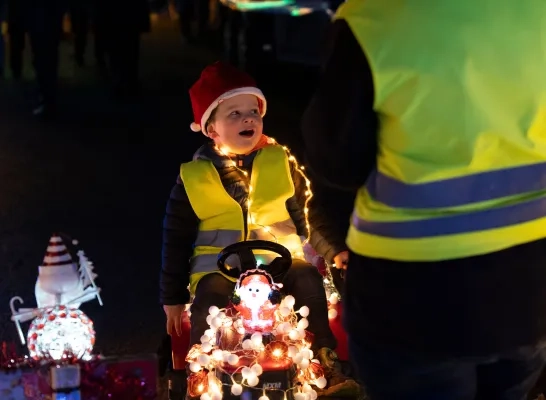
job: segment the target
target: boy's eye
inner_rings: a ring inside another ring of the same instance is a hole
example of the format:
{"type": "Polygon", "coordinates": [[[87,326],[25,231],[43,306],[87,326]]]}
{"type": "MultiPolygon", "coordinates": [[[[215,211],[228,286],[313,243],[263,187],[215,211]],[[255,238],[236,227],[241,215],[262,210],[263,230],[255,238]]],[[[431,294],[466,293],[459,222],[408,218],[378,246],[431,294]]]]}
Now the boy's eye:
{"type": "Polygon", "coordinates": [[[240,114],[239,113],[238,111],[234,111],[230,113],[231,116],[235,116],[240,114]]]}
{"type": "Polygon", "coordinates": [[[259,110],[257,109],[253,109],[252,112],[254,114],[258,114],[259,112],[259,110]]]}

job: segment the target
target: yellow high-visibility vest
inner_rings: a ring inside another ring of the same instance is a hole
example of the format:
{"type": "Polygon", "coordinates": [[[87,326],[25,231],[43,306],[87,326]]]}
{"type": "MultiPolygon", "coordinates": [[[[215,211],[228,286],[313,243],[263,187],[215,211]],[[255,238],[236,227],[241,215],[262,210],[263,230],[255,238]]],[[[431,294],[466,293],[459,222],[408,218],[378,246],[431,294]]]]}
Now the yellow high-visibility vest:
{"type": "Polygon", "coordinates": [[[437,1],[423,0],[348,0],[340,8],[336,17],[346,20],[365,53],[372,72],[375,92],[374,109],[378,113],[380,124],[377,167],[358,194],[347,240],[348,246],[356,253],[365,256],[403,261],[437,261],[485,254],[546,237],[546,1],[480,0],[437,1]]]}
{"type": "MultiPolygon", "coordinates": [[[[205,160],[195,160],[181,165],[180,175],[190,202],[199,220],[199,230],[191,263],[190,290],[193,294],[200,277],[212,272],[218,272],[217,265],[218,253],[228,245],[245,240],[267,240],[281,244],[289,249],[295,258],[301,258],[303,254],[302,243],[295,226],[286,208],[286,201],[294,195],[295,190],[290,171],[288,156],[281,146],[271,145],[260,150],[254,159],[250,176],[247,226],[246,233],[242,207],[226,192],[218,173],[212,162],[205,160]]],[[[254,251],[260,263],[267,264],[279,256],[266,251],[254,251]]],[[[238,260],[228,259],[233,267],[238,260]]]]}

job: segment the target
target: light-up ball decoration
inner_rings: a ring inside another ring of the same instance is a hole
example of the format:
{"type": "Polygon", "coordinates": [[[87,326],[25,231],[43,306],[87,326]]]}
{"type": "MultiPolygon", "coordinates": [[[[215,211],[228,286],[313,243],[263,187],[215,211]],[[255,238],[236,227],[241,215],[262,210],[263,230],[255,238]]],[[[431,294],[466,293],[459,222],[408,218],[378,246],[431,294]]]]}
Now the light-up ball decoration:
{"type": "Polygon", "coordinates": [[[68,354],[71,356],[84,360],[90,360],[92,357],[92,352],[95,341],[95,333],[93,323],[81,310],[61,305],[45,310],[40,316],[33,320],[30,326],[27,339],[29,352],[31,357],[37,360],[50,358],[54,360],[60,360],[68,354]]]}

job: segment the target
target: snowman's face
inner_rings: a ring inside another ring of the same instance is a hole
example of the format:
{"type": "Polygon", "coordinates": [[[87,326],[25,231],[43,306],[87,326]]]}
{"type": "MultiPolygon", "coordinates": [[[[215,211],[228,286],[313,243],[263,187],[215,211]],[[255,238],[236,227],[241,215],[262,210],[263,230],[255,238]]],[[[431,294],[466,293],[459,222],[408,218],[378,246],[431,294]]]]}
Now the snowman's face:
{"type": "Polygon", "coordinates": [[[271,289],[269,285],[259,282],[251,282],[244,286],[241,291],[241,299],[248,303],[261,304],[265,303],[268,299],[271,289]]]}

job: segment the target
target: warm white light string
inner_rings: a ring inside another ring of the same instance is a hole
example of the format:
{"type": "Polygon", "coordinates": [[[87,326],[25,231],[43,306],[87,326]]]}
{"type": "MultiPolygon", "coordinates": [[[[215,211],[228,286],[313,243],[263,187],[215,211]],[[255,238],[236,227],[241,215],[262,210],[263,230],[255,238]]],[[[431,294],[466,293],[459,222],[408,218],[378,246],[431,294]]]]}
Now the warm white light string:
{"type": "Polygon", "coordinates": [[[297,385],[292,385],[287,389],[265,388],[257,389],[259,377],[263,372],[263,368],[258,361],[268,346],[263,344],[263,336],[259,333],[253,333],[250,339],[244,339],[244,329],[237,313],[233,313],[231,309],[220,309],[214,306],[210,307],[207,319],[209,328],[201,338],[201,344],[193,346],[186,359],[191,372],[188,388],[190,396],[200,395],[201,400],[221,400],[223,386],[230,387],[232,395],[240,395],[245,387],[264,391],[261,400],[269,400],[267,393],[273,391],[283,391],[286,399],[287,392],[298,390],[294,395],[296,400],[316,400],[317,394],[311,384],[321,389],[327,385],[320,362],[313,358],[313,353],[310,349],[311,344],[307,339],[306,329],[308,324],[309,307],[303,306],[297,312],[293,308],[295,301],[294,297],[289,295],[284,298],[275,314],[276,322],[272,333],[274,338],[272,345],[281,344],[275,349],[269,349],[271,356],[282,362],[291,361],[296,367],[297,385]],[[234,332],[234,328],[240,338],[231,351],[219,348],[217,343],[223,343],[224,335],[228,332],[234,332]],[[216,375],[216,371],[228,374],[232,384],[221,382],[216,375]],[[224,363],[234,366],[238,365],[242,359],[246,361],[230,373],[223,367],[224,363]],[[240,372],[243,380],[237,383],[234,376],[240,372]],[[192,381],[192,375],[196,376],[197,381],[192,381]],[[298,314],[302,317],[298,322],[298,314]]]}

